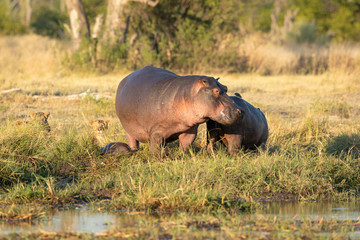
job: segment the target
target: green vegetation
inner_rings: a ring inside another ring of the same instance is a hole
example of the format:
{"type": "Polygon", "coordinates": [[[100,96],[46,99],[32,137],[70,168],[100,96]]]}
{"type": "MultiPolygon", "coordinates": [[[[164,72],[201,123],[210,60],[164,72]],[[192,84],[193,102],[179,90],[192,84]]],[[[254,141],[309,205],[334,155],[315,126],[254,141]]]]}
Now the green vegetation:
{"type": "MultiPolygon", "coordinates": [[[[201,0],[161,1],[154,7],[134,1],[129,1],[122,17],[119,21],[129,21],[125,41],[119,41],[115,44],[110,44],[103,39],[106,31],[104,23],[97,40],[84,39],[81,50],[66,55],[61,63],[68,68],[86,71],[90,69],[100,72],[107,72],[120,69],[137,69],[146,65],[150,65],[186,72],[206,71],[217,72],[258,72],[265,75],[282,73],[317,74],[333,70],[331,49],[332,44],[357,44],[360,40],[360,6],[356,1],[326,0],[304,1],[293,0],[289,1],[273,0],[267,1],[201,0]],[[272,57],[263,67],[265,51],[252,56],[253,49],[245,49],[241,46],[250,41],[258,50],[257,41],[261,45],[271,43],[275,46],[266,46],[267,50],[274,47],[287,49],[294,59],[281,66],[273,63],[272,57]],[[309,48],[305,53],[302,48],[309,48]],[[294,14],[293,18],[289,18],[290,14],[294,14]],[[256,35],[258,39],[250,39],[256,35]]],[[[19,34],[31,32],[65,40],[71,39],[70,32],[65,26],[70,25],[64,1],[57,0],[46,2],[36,0],[32,1],[32,10],[31,22],[25,23],[25,9],[23,5],[13,5],[15,1],[5,0],[0,3],[0,34],[19,34]]],[[[94,27],[96,16],[107,13],[107,2],[96,0],[82,0],[85,12],[91,27],[94,27]]],[[[360,59],[351,57],[344,59],[350,66],[352,72],[360,59]]],[[[335,58],[341,57],[336,54],[335,58]]]]}
{"type": "MultiPolygon", "coordinates": [[[[151,155],[147,147],[131,156],[101,156],[94,137],[86,126],[81,127],[86,131],[71,127],[59,132],[46,132],[37,125],[26,125],[15,127],[11,121],[1,128],[0,140],[1,144],[0,153],[1,182],[2,192],[0,200],[7,203],[29,203],[34,201],[50,204],[60,204],[84,202],[100,202],[104,199],[110,199],[110,208],[140,210],[166,210],[209,211],[221,209],[251,209],[251,205],[247,205],[241,199],[277,198],[279,194],[288,194],[294,199],[322,199],[345,200],[353,199],[358,195],[357,188],[360,183],[360,176],[358,154],[360,143],[359,137],[342,135],[338,136],[331,136],[328,123],[324,120],[318,120],[308,117],[298,127],[281,132],[272,130],[267,151],[253,152],[242,152],[235,156],[228,156],[225,149],[220,149],[213,154],[207,153],[201,138],[197,142],[192,150],[186,154],[180,153],[174,143],[169,147],[167,155],[161,158],[151,155]]],[[[124,135],[122,129],[109,129],[108,135],[124,135]]]]}

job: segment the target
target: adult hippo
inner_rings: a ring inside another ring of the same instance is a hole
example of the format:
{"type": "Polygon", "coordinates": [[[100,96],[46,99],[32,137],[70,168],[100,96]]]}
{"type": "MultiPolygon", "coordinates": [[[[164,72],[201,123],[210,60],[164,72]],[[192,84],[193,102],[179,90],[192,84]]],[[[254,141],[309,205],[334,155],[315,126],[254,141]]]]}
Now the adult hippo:
{"type": "Polygon", "coordinates": [[[268,125],[265,116],[260,109],[256,108],[246,101],[241,98],[240,94],[236,93],[235,96],[230,97],[236,104],[238,108],[242,113],[241,117],[234,123],[230,125],[224,125],[215,121],[210,120],[207,122],[208,140],[208,151],[213,151],[213,147],[214,143],[220,140],[228,147],[228,151],[231,155],[241,148],[248,149],[255,149],[266,144],[268,137],[268,125]]]}
{"type": "Polygon", "coordinates": [[[163,69],[147,66],[132,73],[123,79],[120,83],[117,90],[115,103],[116,113],[119,118],[126,133],[126,137],[131,150],[137,150],[139,146],[139,142],[150,142],[150,150],[154,152],[160,149],[163,144],[179,139],[179,146],[181,150],[187,150],[196,137],[199,124],[203,123],[210,119],[225,125],[232,124],[238,119],[241,114],[236,105],[222,89],[224,86],[219,84],[217,80],[212,77],[192,75],[193,76],[180,76],[163,69]]]}

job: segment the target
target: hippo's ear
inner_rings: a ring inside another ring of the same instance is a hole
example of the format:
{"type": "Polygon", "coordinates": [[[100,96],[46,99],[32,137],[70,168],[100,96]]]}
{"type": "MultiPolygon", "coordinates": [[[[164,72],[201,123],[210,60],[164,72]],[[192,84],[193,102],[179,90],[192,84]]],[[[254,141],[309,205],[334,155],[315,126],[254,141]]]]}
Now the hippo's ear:
{"type": "Polygon", "coordinates": [[[242,97],[239,93],[235,93],[235,97],[236,96],[240,98],[242,98],[242,97]]]}
{"type": "Polygon", "coordinates": [[[225,92],[226,94],[228,90],[228,87],[224,85],[221,85],[223,89],[225,92]]]}
{"type": "Polygon", "coordinates": [[[221,79],[219,77],[215,79],[217,85],[221,90],[222,92],[227,93],[228,89],[227,86],[226,86],[222,84],[217,80],[221,79]]]}

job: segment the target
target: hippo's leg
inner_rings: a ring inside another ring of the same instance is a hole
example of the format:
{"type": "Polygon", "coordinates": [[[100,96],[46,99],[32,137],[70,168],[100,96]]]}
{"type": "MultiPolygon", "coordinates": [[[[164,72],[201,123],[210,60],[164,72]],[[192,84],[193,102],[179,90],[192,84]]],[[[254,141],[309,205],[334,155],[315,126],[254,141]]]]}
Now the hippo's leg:
{"type": "Polygon", "coordinates": [[[259,148],[263,151],[266,151],[267,147],[266,143],[266,139],[265,141],[261,141],[256,145],[260,147],[257,148],[259,148]]]}
{"type": "Polygon", "coordinates": [[[219,134],[217,129],[214,129],[208,132],[207,141],[207,151],[212,152],[213,152],[214,148],[214,144],[218,141],[220,140],[219,134]]]}
{"type": "Polygon", "coordinates": [[[150,151],[153,153],[159,153],[162,147],[166,145],[165,144],[163,136],[161,132],[152,132],[150,136],[150,151]]]}
{"type": "Polygon", "coordinates": [[[187,151],[195,139],[197,135],[198,124],[185,132],[180,134],[179,137],[179,149],[182,151],[187,151]]]}
{"type": "Polygon", "coordinates": [[[214,144],[222,138],[220,138],[221,132],[221,130],[218,125],[215,121],[210,120],[206,123],[207,129],[207,151],[212,152],[213,152],[214,144]]]}
{"type": "Polygon", "coordinates": [[[138,150],[139,148],[139,142],[134,138],[126,132],[126,138],[129,146],[131,150],[138,150]]]}

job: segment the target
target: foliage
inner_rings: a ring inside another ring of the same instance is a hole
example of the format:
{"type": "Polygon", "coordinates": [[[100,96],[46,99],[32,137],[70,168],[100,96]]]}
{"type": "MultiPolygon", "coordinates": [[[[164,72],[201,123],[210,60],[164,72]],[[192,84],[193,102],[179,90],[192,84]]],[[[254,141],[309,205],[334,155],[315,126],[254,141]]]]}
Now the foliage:
{"type": "MultiPolygon", "coordinates": [[[[66,57],[64,61],[65,65],[71,69],[94,69],[101,72],[107,72],[116,69],[137,69],[146,65],[151,65],[171,69],[175,69],[179,72],[191,72],[208,70],[217,71],[240,72],[258,72],[265,75],[287,72],[284,70],[272,70],[270,66],[254,66],[247,56],[239,48],[249,35],[259,32],[270,41],[267,35],[271,30],[272,24],[271,16],[278,5],[278,27],[283,27],[286,14],[290,11],[299,11],[294,20],[294,26],[288,34],[289,38],[284,35],[278,36],[284,44],[315,44],[327,47],[330,41],[346,42],[351,41],[356,42],[360,41],[360,5],[355,1],[328,0],[282,1],[278,4],[273,0],[260,1],[209,0],[179,1],[171,0],[161,1],[154,7],[135,1],[129,1],[121,21],[125,21],[125,17],[130,17],[128,30],[126,34],[126,41],[110,45],[101,36],[101,32],[98,40],[94,41],[85,40],[80,51],[66,57]]],[[[58,0],[49,2],[33,0],[33,14],[30,28],[24,25],[24,9],[9,10],[9,1],[1,1],[0,6],[0,32],[7,34],[17,34],[27,32],[31,29],[40,34],[58,38],[67,38],[69,34],[65,32],[63,24],[69,22],[64,3],[58,0]]],[[[301,55],[297,66],[293,63],[285,65],[297,68],[294,72],[303,74],[312,73],[320,73],[328,70],[330,66],[321,59],[318,66],[312,56],[301,55]]],[[[106,19],[106,1],[92,0],[83,0],[83,6],[91,27],[93,26],[97,15],[104,14],[106,19]]]]}
{"type": "Polygon", "coordinates": [[[7,1],[0,1],[0,33],[3,34],[13,35],[14,34],[21,34],[26,32],[26,28],[21,21],[20,21],[15,17],[17,16],[11,16],[8,10],[9,9],[9,5],[7,1]]]}
{"type": "Polygon", "coordinates": [[[31,26],[37,34],[48,36],[56,38],[64,38],[65,34],[63,24],[68,22],[68,18],[66,14],[55,9],[49,7],[45,5],[35,9],[32,18],[33,18],[31,26]]]}
{"type": "Polygon", "coordinates": [[[314,21],[320,33],[324,34],[328,33],[333,34],[335,39],[340,40],[350,40],[359,41],[360,39],[359,31],[360,27],[360,6],[358,2],[354,1],[330,0],[332,1],[320,0],[304,0],[306,1],[298,0],[293,0],[293,6],[300,9],[299,15],[299,19],[304,20],[309,22],[314,21]]]}

